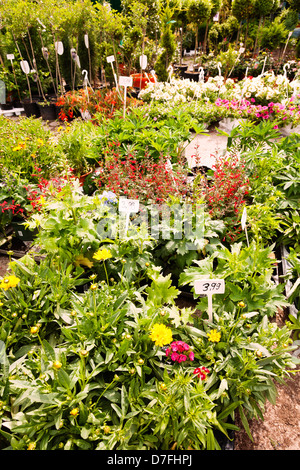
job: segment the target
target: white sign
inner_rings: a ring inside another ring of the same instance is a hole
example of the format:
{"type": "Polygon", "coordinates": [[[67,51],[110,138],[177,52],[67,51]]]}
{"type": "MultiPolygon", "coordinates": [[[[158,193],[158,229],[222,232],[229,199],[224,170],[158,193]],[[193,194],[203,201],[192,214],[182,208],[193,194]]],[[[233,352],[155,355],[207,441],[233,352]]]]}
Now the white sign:
{"type": "Polygon", "coordinates": [[[244,207],[241,220],[241,224],[242,230],[244,230],[246,226],[247,214],[247,212],[246,207],[244,207]]]}
{"type": "Polygon", "coordinates": [[[129,221],[130,213],[137,213],[139,210],[139,200],[128,199],[124,198],[120,198],[119,201],[119,211],[125,213],[126,217],[125,230],[125,236],[127,236],[128,229],[129,225],[129,221]]]}
{"type": "Polygon", "coordinates": [[[147,56],[145,55],[141,55],[139,59],[140,65],[142,69],[146,69],[147,67],[147,56]]]}
{"type": "Polygon", "coordinates": [[[115,60],[115,58],[113,54],[112,56],[108,56],[107,58],[107,62],[110,63],[114,62],[115,60]]]}
{"type": "Polygon", "coordinates": [[[119,79],[119,85],[122,86],[127,87],[131,87],[133,84],[133,79],[132,77],[124,76],[120,76],[119,79]]]}
{"type": "Polygon", "coordinates": [[[62,55],[64,51],[63,43],[60,41],[56,42],[55,43],[55,48],[58,55],[62,55]]]}
{"type": "Polygon", "coordinates": [[[7,59],[11,61],[15,59],[15,58],[14,54],[7,54],[7,59]]]}
{"type": "Polygon", "coordinates": [[[246,224],[247,216],[247,212],[246,207],[244,207],[241,219],[241,224],[242,230],[246,231],[245,232],[247,242],[248,248],[249,246],[249,242],[247,230],[246,224]]]}
{"type": "Polygon", "coordinates": [[[197,294],[203,294],[207,295],[208,293],[213,294],[224,294],[225,290],[225,283],[224,279],[198,279],[200,280],[196,280],[194,286],[196,295],[197,294]]]}
{"type": "Polygon", "coordinates": [[[88,50],[89,46],[89,39],[88,34],[85,34],[84,37],[85,46],[88,50]]]}
{"type": "Polygon", "coordinates": [[[25,74],[29,74],[30,70],[30,68],[28,62],[25,60],[21,60],[23,61],[20,61],[21,68],[22,70],[25,74]]]}
{"type": "Polygon", "coordinates": [[[120,198],[119,203],[119,210],[120,212],[133,213],[137,213],[139,210],[139,200],[130,199],[124,198],[120,198]]]}
{"type": "Polygon", "coordinates": [[[225,283],[224,279],[197,279],[194,284],[195,293],[198,294],[206,295],[208,300],[208,313],[209,321],[212,322],[213,320],[212,297],[213,294],[224,294],[225,290],[225,283]]]}

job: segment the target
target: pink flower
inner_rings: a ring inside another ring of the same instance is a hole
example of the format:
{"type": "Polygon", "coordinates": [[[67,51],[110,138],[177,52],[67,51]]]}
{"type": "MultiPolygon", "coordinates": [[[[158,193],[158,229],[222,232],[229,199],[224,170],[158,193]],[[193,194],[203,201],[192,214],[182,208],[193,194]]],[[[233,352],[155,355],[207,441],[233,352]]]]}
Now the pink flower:
{"type": "Polygon", "coordinates": [[[194,359],[194,352],[191,351],[189,355],[189,358],[192,362],[194,359]]]}
{"type": "Polygon", "coordinates": [[[183,354],[180,354],[178,360],[179,363],[184,362],[187,360],[187,356],[183,354]]]}
{"type": "Polygon", "coordinates": [[[177,361],[179,358],[179,354],[175,352],[174,351],[171,355],[171,359],[174,361],[177,361]]]}

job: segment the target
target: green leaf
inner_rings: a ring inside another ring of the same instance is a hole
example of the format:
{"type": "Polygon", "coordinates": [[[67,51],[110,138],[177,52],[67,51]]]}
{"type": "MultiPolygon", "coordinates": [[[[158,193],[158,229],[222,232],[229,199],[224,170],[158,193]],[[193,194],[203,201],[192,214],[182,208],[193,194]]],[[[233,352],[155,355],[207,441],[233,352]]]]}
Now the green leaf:
{"type": "Polygon", "coordinates": [[[242,406],[240,404],[239,408],[239,412],[241,420],[241,421],[248,436],[251,440],[253,443],[253,437],[252,437],[248,421],[244,413],[242,406]]]}

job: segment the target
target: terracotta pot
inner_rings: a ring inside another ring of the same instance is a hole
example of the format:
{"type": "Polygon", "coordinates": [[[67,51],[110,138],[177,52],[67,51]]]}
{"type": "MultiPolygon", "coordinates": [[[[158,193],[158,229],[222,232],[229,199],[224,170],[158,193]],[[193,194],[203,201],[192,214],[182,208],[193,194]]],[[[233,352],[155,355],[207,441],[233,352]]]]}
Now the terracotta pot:
{"type": "Polygon", "coordinates": [[[138,73],[139,74],[132,74],[131,76],[133,79],[133,87],[137,88],[144,89],[149,81],[153,83],[155,82],[155,80],[153,76],[151,75],[146,76],[146,75],[138,73]]]}

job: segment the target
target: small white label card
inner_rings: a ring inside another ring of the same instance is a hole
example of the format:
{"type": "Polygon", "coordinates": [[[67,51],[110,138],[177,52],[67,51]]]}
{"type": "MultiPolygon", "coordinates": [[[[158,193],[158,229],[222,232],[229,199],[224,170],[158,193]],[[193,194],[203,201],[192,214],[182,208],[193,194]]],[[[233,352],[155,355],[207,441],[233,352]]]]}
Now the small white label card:
{"type": "Polygon", "coordinates": [[[115,59],[114,55],[109,56],[107,58],[107,62],[110,63],[114,62],[115,60],[115,59]]]}
{"type": "Polygon", "coordinates": [[[30,68],[28,62],[26,60],[22,60],[21,62],[20,60],[20,65],[22,70],[25,74],[29,74],[30,72],[30,68]]]}
{"type": "Polygon", "coordinates": [[[248,248],[249,246],[249,242],[247,230],[246,224],[247,218],[247,212],[246,207],[244,207],[241,219],[241,224],[242,230],[246,231],[245,232],[247,242],[248,248]]]}
{"type": "Polygon", "coordinates": [[[58,55],[63,55],[64,51],[64,47],[62,42],[61,41],[57,41],[56,43],[55,41],[55,48],[58,55]]]}
{"type": "Polygon", "coordinates": [[[119,85],[125,87],[131,87],[133,83],[133,79],[132,77],[124,76],[120,76],[119,79],[119,85]]]}
{"type": "Polygon", "coordinates": [[[139,210],[139,200],[123,198],[120,198],[119,201],[119,210],[120,212],[131,213],[137,213],[139,210]]]}
{"type": "Polygon", "coordinates": [[[225,283],[224,279],[199,279],[195,281],[194,286],[196,294],[203,294],[207,295],[208,293],[215,294],[224,294],[225,290],[225,283]]]}
{"type": "Polygon", "coordinates": [[[14,54],[7,54],[7,60],[10,60],[11,61],[15,59],[15,58],[14,54]]]}
{"type": "Polygon", "coordinates": [[[139,59],[140,65],[142,69],[146,69],[147,67],[147,56],[143,54],[144,55],[141,55],[139,59]]]}
{"type": "Polygon", "coordinates": [[[197,279],[194,284],[195,293],[198,294],[206,295],[208,299],[208,313],[209,321],[211,322],[213,321],[212,302],[212,294],[224,294],[225,290],[225,283],[224,279],[197,279]]]}
{"type": "Polygon", "coordinates": [[[129,221],[130,213],[137,213],[139,210],[139,200],[130,199],[124,198],[120,198],[119,201],[119,212],[124,213],[126,217],[125,232],[125,238],[127,235],[129,225],[129,221]]]}

